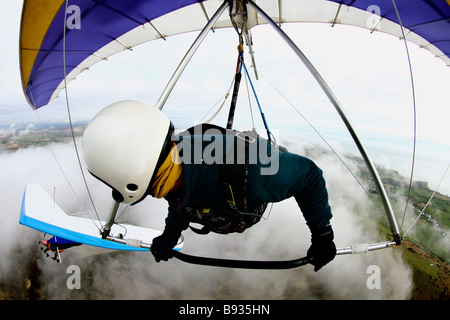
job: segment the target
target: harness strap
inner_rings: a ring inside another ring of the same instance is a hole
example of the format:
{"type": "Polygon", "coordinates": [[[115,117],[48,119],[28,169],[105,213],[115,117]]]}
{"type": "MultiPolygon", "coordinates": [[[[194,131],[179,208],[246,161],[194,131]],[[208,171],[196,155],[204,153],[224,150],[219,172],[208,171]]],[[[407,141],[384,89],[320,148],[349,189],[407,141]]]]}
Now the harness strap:
{"type": "Polygon", "coordinates": [[[204,235],[213,232],[224,234],[234,232],[242,232],[259,221],[265,210],[267,204],[262,204],[251,212],[248,212],[247,195],[247,186],[249,167],[249,154],[250,144],[257,141],[257,135],[255,131],[243,132],[223,128],[210,124],[200,124],[186,130],[186,132],[179,135],[192,134],[203,134],[209,129],[213,128],[233,139],[232,145],[223,156],[222,164],[219,165],[219,178],[221,203],[219,208],[210,209],[190,207],[185,208],[187,214],[193,223],[200,223],[204,227],[200,229],[189,226],[193,232],[204,235]]]}
{"type": "Polygon", "coordinates": [[[242,69],[243,57],[243,46],[240,44],[238,47],[238,51],[239,53],[237,61],[236,70],[233,93],[230,107],[229,112],[227,124],[227,129],[231,129],[233,124],[235,110],[236,108],[236,104],[238,96],[240,84],[242,76],[241,69],[242,69]]]}
{"type": "Polygon", "coordinates": [[[200,229],[196,228],[192,226],[189,226],[189,227],[193,232],[198,234],[201,235],[207,235],[212,230],[208,229],[210,228],[204,227],[200,229]]]}

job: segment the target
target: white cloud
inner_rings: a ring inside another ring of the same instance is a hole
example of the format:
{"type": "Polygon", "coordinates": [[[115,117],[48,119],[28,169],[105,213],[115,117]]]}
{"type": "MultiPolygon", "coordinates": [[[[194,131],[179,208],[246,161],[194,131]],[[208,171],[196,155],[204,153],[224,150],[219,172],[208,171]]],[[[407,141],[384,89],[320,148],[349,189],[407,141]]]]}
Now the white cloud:
{"type": "MultiPolygon", "coordinates": [[[[2,211],[2,226],[5,231],[3,245],[0,249],[0,272],[2,280],[19,287],[27,278],[27,265],[24,261],[36,261],[40,273],[41,293],[50,299],[236,299],[409,299],[411,285],[411,274],[396,250],[390,249],[358,256],[339,256],[318,273],[314,273],[311,266],[286,271],[236,270],[190,265],[173,259],[168,263],[155,263],[150,253],[134,253],[98,254],[103,251],[84,246],[68,250],[63,253],[63,265],[58,265],[52,260],[45,258],[37,247],[43,234],[18,224],[22,192],[28,182],[39,182],[52,196],[55,188],[57,203],[69,214],[88,210],[95,219],[81,177],[71,143],[19,150],[14,153],[0,153],[1,178],[0,192],[7,200],[2,211]],[[68,275],[65,268],[72,264],[79,266],[82,274],[81,291],[68,290],[65,285],[68,275]],[[377,265],[382,269],[382,290],[369,290],[366,285],[367,275],[366,271],[369,265],[377,265]],[[71,188],[57,167],[53,154],[57,156],[75,192],[71,188]]],[[[296,202],[291,199],[274,205],[263,221],[241,234],[199,236],[190,231],[184,232],[185,240],[184,252],[190,254],[236,259],[287,260],[304,256],[309,246],[310,234],[296,202]]],[[[364,241],[380,240],[380,236],[365,218],[369,205],[365,195],[355,183],[349,183],[346,171],[332,159],[318,157],[318,162],[325,172],[334,216],[332,220],[336,245],[340,247],[364,241]]],[[[150,198],[129,209],[120,219],[146,226],[162,229],[167,211],[167,202],[150,198]]],[[[111,201],[110,189],[87,174],[91,192],[101,217],[106,217],[111,201]]],[[[289,140],[291,149],[296,152],[303,152],[304,146],[296,140],[289,140]]]]}

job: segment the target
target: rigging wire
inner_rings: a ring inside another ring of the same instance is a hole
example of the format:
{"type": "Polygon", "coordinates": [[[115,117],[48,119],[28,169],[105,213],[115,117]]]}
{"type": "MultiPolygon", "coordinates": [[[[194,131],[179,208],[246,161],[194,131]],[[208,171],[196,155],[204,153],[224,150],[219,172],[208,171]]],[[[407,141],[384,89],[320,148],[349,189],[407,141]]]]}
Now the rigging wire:
{"type": "MultiPolygon", "coordinates": [[[[230,93],[235,81],[235,77],[233,75],[233,77],[228,90],[227,93],[220,98],[206,113],[200,120],[200,122],[203,122],[203,121],[212,110],[216,107],[219,102],[223,99],[223,101],[219,107],[211,117],[203,123],[209,123],[216,118],[217,115],[219,114],[223,107],[226,101],[230,94],[230,93]]],[[[252,125],[253,130],[255,127],[253,113],[250,96],[248,82],[247,77],[245,77],[246,87],[249,106],[252,125]]]]}
{"type": "Polygon", "coordinates": [[[440,185],[444,179],[450,166],[450,161],[440,181],[434,191],[427,203],[422,210],[415,220],[409,228],[403,235],[402,237],[405,237],[416,223],[417,223],[418,220],[422,215],[425,211],[428,206],[431,202],[440,186],[440,185]]]}
{"type": "MultiPolygon", "coordinates": [[[[366,188],[351,169],[349,167],[343,159],[337,152],[328,142],[324,137],[306,118],[280,91],[280,90],[275,87],[264,75],[260,73],[263,78],[284,98],[287,102],[308,124],[318,135],[336,156],[354,178],[372,202],[375,208],[388,223],[387,218],[380,209],[375,202],[370,196],[366,188]]],[[[263,123],[267,132],[268,138],[271,142],[273,138],[273,143],[276,144],[275,138],[269,129],[267,123],[266,119],[261,107],[257,94],[250,77],[248,70],[244,61],[243,56],[239,67],[239,72],[243,65],[245,71],[247,88],[247,92],[249,100],[251,114],[252,118],[253,126],[254,126],[253,118],[253,114],[250,101],[250,95],[248,90],[248,86],[247,79],[250,84],[262,118],[263,123]]],[[[214,118],[218,114],[222,106],[221,106],[218,111],[214,114],[214,118]]],[[[231,89],[232,83],[230,89],[231,89]]]]}
{"type": "MultiPolygon", "coordinates": [[[[89,188],[87,182],[84,172],[75,138],[75,137],[71,115],[69,100],[68,96],[67,83],[66,57],[66,38],[67,18],[68,0],[66,0],[65,3],[64,26],[63,35],[63,53],[62,51],[63,59],[63,68],[64,78],[63,80],[64,84],[65,100],[66,106],[70,127],[73,142],[77,159],[81,174],[92,206],[96,216],[101,226],[101,222],[89,188]]],[[[91,219],[94,223],[95,223],[93,219],[91,219]]]]}
{"type": "Polygon", "coordinates": [[[77,199],[80,204],[81,202],[81,201],[79,197],[67,176],[60,163],[54,151],[50,141],[47,135],[47,131],[46,131],[39,115],[38,110],[36,110],[36,114],[39,122],[42,128],[43,128],[42,131],[44,134],[45,139],[56,162],[61,172],[72,191],[77,199]]]}
{"type": "MultiPolygon", "coordinates": [[[[47,131],[40,117],[38,109],[34,106],[36,106],[34,99],[34,97],[30,87],[30,94],[31,102],[35,110],[38,121],[42,128],[42,131],[44,135],[48,147],[49,147],[54,159],[58,166],[67,183],[80,204],[83,203],[75,190],[75,189],[71,183],[62,166],[52,146],[50,139],[48,138],[47,131]]],[[[53,199],[54,201],[54,205],[56,204],[55,189],[54,191],[53,199]]],[[[97,225],[95,221],[91,218],[92,221],[95,225],[97,229],[101,229],[97,225]]],[[[80,213],[76,213],[75,215],[79,214],[80,213]]],[[[45,233],[44,236],[45,238],[45,233]]]]}
{"type": "Polygon", "coordinates": [[[310,121],[301,112],[280,90],[259,71],[259,75],[275,90],[276,90],[285,101],[298,113],[311,128],[328,147],[335,155],[353,177],[360,186],[367,196],[372,202],[375,208],[381,215],[385,220],[388,223],[387,217],[382,211],[376,203],[360,180],[344,160],[330,144],[326,139],[310,121]]]}
{"type": "Polygon", "coordinates": [[[118,221],[119,219],[131,205],[127,204],[120,213],[116,216],[115,220],[118,221]]]}
{"type": "Polygon", "coordinates": [[[251,101],[249,89],[249,83],[248,77],[244,77],[245,81],[247,94],[249,107],[249,110],[251,118],[252,126],[252,130],[255,130],[255,124],[253,115],[253,111],[251,101]]]}
{"type": "Polygon", "coordinates": [[[205,117],[212,111],[219,102],[223,99],[223,101],[219,108],[218,109],[209,119],[205,121],[205,123],[209,123],[213,120],[214,120],[217,115],[218,115],[230,94],[231,88],[233,87],[234,81],[234,76],[229,87],[229,88],[226,94],[219,99],[210,109],[200,120],[201,123],[205,117]]]}
{"type": "Polygon", "coordinates": [[[417,128],[416,119],[416,107],[415,88],[412,65],[405,33],[401,18],[396,5],[395,0],[391,0],[398,19],[401,30],[406,52],[408,63],[411,82],[412,89],[413,111],[413,146],[412,157],[411,170],[408,191],[406,202],[403,214],[402,221],[400,225],[400,230],[402,229],[406,214],[412,188],[413,178],[415,165],[416,145],[417,128]]]}
{"type": "Polygon", "coordinates": [[[79,197],[69,180],[58,159],[55,153],[51,144],[44,126],[41,119],[39,115],[38,109],[37,109],[32,91],[30,86],[29,95],[30,93],[31,102],[35,111],[39,124],[41,125],[43,134],[53,156],[53,157],[65,179],[78,201],[81,202],[79,197]]]}
{"type": "Polygon", "coordinates": [[[259,100],[252,82],[250,77],[246,66],[244,62],[242,60],[242,64],[244,67],[245,73],[250,83],[256,101],[262,118],[263,123],[267,133],[269,142],[274,142],[272,143],[276,144],[276,140],[269,128],[264,114],[261,107],[259,100]]]}

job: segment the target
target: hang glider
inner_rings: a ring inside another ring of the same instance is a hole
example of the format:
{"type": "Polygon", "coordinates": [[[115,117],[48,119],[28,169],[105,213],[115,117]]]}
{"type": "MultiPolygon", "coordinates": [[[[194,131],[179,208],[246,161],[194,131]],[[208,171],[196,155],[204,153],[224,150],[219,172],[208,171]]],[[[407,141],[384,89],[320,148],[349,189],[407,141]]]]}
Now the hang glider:
{"type": "MultiPolygon", "coordinates": [[[[139,44],[156,39],[165,39],[170,36],[202,29],[223,1],[219,0],[198,1],[194,0],[146,0],[142,1],[72,0],[66,5],[66,0],[55,0],[47,1],[45,6],[41,5],[39,0],[24,0],[20,38],[20,66],[23,88],[25,95],[33,109],[40,108],[56,98],[65,85],[64,78],[68,82],[93,65],[120,51],[128,50],[139,44]]],[[[391,0],[368,1],[334,0],[259,0],[255,3],[278,24],[296,22],[316,22],[332,24],[348,24],[391,34],[399,38],[403,37],[396,12],[391,0]]],[[[406,39],[430,51],[450,66],[450,6],[447,0],[418,0],[413,2],[409,1],[396,1],[402,24],[405,29],[406,39]]],[[[247,29],[251,30],[252,26],[268,23],[262,16],[249,6],[247,29]]],[[[232,27],[228,14],[223,14],[216,21],[214,28],[232,27]]]]}
{"type": "MultiPolygon", "coordinates": [[[[375,181],[387,216],[394,240],[373,244],[357,245],[338,249],[337,254],[360,253],[400,245],[400,236],[394,215],[379,175],[357,135],[353,129],[334,94],[314,67],[280,27],[283,23],[312,22],[353,25],[403,38],[428,50],[446,64],[450,66],[450,6],[448,1],[438,0],[397,1],[387,0],[374,1],[328,0],[224,0],[175,0],[171,1],[159,0],[126,1],[96,0],[49,0],[44,8],[39,0],[24,0],[20,41],[20,66],[23,90],[32,109],[41,108],[57,97],[67,84],[83,71],[114,54],[151,40],[164,39],[170,36],[191,31],[201,31],[181,62],[156,105],[160,110],[184,68],[208,32],[214,28],[239,28],[247,42],[251,44],[251,28],[261,24],[270,24],[289,45],[310,71],[342,118],[362,155],[375,181]],[[244,3],[246,10],[234,15],[233,10],[244,3]],[[239,21],[241,13],[245,13],[245,22],[239,21]],[[230,14],[223,14],[228,7],[230,14]]],[[[121,236],[114,218],[119,204],[114,202],[108,222],[100,222],[105,229],[101,230],[91,221],[68,216],[37,186],[30,184],[25,192],[20,221],[24,225],[70,240],[102,247],[129,250],[147,250],[151,245],[151,240],[161,232],[146,229],[147,235],[141,234],[141,228],[125,226],[131,236],[129,242],[121,236]]],[[[291,261],[271,262],[224,260],[189,256],[176,251],[175,256],[181,260],[199,264],[248,268],[289,268],[299,266],[310,262],[304,258],[291,261]]]]}

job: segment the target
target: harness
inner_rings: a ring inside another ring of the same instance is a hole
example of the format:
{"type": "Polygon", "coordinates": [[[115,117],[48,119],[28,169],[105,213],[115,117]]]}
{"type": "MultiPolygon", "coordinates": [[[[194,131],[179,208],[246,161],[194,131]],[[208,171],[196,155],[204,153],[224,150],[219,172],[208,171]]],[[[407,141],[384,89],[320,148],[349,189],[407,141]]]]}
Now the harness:
{"type": "Polygon", "coordinates": [[[248,152],[250,143],[256,143],[258,136],[254,131],[241,132],[236,130],[227,129],[211,124],[201,124],[186,130],[183,134],[194,134],[204,133],[209,129],[214,129],[219,130],[222,134],[231,135],[233,140],[232,146],[223,157],[223,162],[220,166],[219,172],[220,176],[219,182],[221,186],[221,206],[218,208],[205,208],[183,207],[182,212],[188,216],[190,222],[198,223],[204,226],[200,229],[190,226],[191,230],[199,234],[207,234],[211,232],[222,234],[234,233],[236,232],[241,233],[258,222],[259,222],[267,207],[267,203],[263,203],[254,210],[249,211],[247,205],[247,187],[249,167],[248,152]]]}

